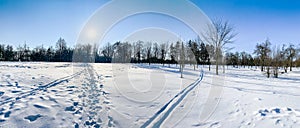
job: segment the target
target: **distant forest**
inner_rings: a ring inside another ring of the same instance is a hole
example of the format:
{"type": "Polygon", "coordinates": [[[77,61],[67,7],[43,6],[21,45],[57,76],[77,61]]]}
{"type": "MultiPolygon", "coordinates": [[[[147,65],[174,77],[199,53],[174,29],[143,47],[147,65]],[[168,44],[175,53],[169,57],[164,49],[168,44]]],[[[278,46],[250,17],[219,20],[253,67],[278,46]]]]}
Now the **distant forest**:
{"type": "Polygon", "coordinates": [[[32,49],[25,43],[23,45],[19,45],[15,50],[12,45],[8,45],[0,44],[0,61],[34,61],[57,62],[73,62],[73,55],[78,55],[80,52],[82,55],[91,54],[86,57],[93,55],[94,62],[99,63],[123,62],[132,63],[151,63],[172,64],[176,64],[179,59],[179,53],[183,45],[186,53],[187,62],[202,64],[210,64],[210,59],[208,49],[213,46],[205,45],[203,42],[199,43],[195,41],[190,41],[186,43],[180,42],[170,43],[164,43],[160,44],[156,43],[139,41],[134,43],[122,42],[117,42],[112,44],[108,43],[105,46],[95,50],[95,46],[89,44],[81,45],[83,44],[78,45],[73,48],[66,45],[66,41],[60,37],[56,43],[55,47],[51,46],[47,48],[43,47],[43,45],[36,47],[32,49]]]}
{"type": "MultiPolygon", "coordinates": [[[[85,55],[84,59],[93,59],[89,62],[104,63],[108,63],[115,62],[119,63],[123,62],[130,63],[144,63],[177,64],[182,62],[186,64],[204,64],[206,65],[215,64],[215,50],[214,45],[206,44],[199,39],[195,40],[190,40],[186,42],[163,43],[159,44],[158,43],[138,41],[133,43],[123,42],[117,42],[112,44],[108,43],[104,46],[98,49],[91,45],[78,45],[74,48],[66,46],[66,41],[60,37],[56,43],[55,47],[51,46],[47,48],[40,46],[32,49],[26,44],[19,46],[15,49],[10,45],[0,44],[0,61],[34,61],[57,62],[71,62],[74,60],[73,56],[78,54],[85,55]]],[[[231,65],[235,67],[244,66],[242,67],[251,66],[261,66],[261,71],[270,70],[268,67],[282,68],[286,73],[289,67],[291,72],[293,67],[300,66],[299,48],[291,44],[280,47],[275,47],[271,48],[271,44],[269,40],[266,40],[265,42],[257,44],[253,53],[251,54],[244,52],[237,52],[233,53],[229,51],[219,55],[222,59],[221,65],[231,65]]]]}

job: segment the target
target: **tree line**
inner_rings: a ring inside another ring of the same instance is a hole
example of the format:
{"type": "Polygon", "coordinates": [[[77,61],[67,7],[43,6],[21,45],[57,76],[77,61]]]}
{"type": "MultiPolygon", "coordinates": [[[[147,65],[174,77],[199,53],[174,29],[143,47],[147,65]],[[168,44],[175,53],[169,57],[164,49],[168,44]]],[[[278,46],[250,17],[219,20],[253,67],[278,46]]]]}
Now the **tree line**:
{"type": "Polygon", "coordinates": [[[233,30],[233,27],[228,22],[214,21],[214,28],[211,28],[205,33],[196,39],[187,41],[167,42],[161,43],[145,41],[127,42],[123,42],[107,43],[103,46],[99,48],[94,44],[77,44],[74,48],[67,46],[66,42],[63,38],[59,38],[54,48],[51,46],[47,48],[43,47],[43,45],[30,49],[26,43],[23,44],[14,49],[12,45],[8,45],[0,44],[0,61],[36,61],[59,62],[85,62],[108,63],[146,63],[150,65],[153,63],[158,63],[163,65],[168,64],[179,64],[181,73],[185,64],[194,65],[194,68],[199,65],[209,65],[209,70],[212,63],[216,68],[216,74],[218,75],[219,65],[223,65],[223,73],[225,73],[225,65],[236,67],[247,67],[260,66],[260,70],[265,73],[266,73],[268,78],[272,75],[277,78],[279,73],[285,73],[292,70],[293,67],[300,67],[300,48],[292,44],[279,46],[275,46],[271,47],[271,42],[267,39],[266,41],[257,44],[253,53],[239,52],[230,52],[232,48],[228,48],[227,44],[233,43],[233,39],[236,35],[233,30]],[[282,69],[285,72],[278,72],[282,69]]]}
{"type": "Polygon", "coordinates": [[[179,41],[172,43],[154,43],[150,42],[138,41],[133,43],[123,42],[117,42],[113,44],[108,43],[104,46],[96,50],[96,46],[88,44],[80,44],[75,46],[74,48],[67,46],[66,42],[63,38],[59,38],[55,46],[56,47],[50,46],[46,49],[43,45],[30,49],[28,45],[25,42],[23,45],[19,45],[15,50],[12,45],[8,45],[0,44],[0,61],[36,61],[59,62],[72,62],[73,56],[80,54],[80,58],[94,58],[93,62],[104,63],[113,63],[111,62],[120,63],[145,63],[152,64],[150,63],[171,64],[177,64],[180,59],[180,52],[184,50],[184,52],[187,56],[186,63],[209,64],[209,54],[207,50],[210,46],[200,42],[190,40],[186,43],[179,41]],[[91,57],[92,54],[95,57],[91,57]]]}
{"type": "Polygon", "coordinates": [[[61,38],[60,37],[56,44],[55,49],[51,46],[47,48],[46,49],[43,45],[30,49],[28,45],[25,42],[23,45],[19,45],[15,50],[12,45],[8,45],[0,44],[0,61],[38,61],[57,62],[71,62],[72,60],[73,50],[72,48],[67,46],[65,40],[61,38]]]}
{"type": "MultiPolygon", "coordinates": [[[[125,42],[108,43],[98,50],[93,49],[96,46],[88,45],[79,45],[74,48],[68,47],[65,40],[63,38],[59,38],[54,48],[51,46],[45,49],[42,45],[32,49],[25,43],[21,46],[20,44],[14,51],[13,45],[0,45],[0,61],[36,61],[59,62],[72,62],[74,51],[90,51],[88,53],[95,51],[93,61],[100,63],[145,63],[149,64],[155,63],[164,64],[181,64],[179,63],[198,65],[205,65],[216,64],[216,60],[214,57],[214,46],[206,43],[200,39],[190,40],[186,42],[179,41],[172,43],[161,43],[138,41],[133,43],[125,42]]],[[[285,73],[292,71],[292,67],[299,67],[300,63],[299,48],[292,44],[287,45],[285,44],[279,47],[271,47],[271,43],[268,39],[264,42],[257,44],[253,53],[252,54],[245,52],[228,52],[219,55],[222,60],[221,64],[238,68],[239,67],[258,67],[259,65],[261,71],[266,73],[268,77],[273,74],[274,77],[278,77],[280,68],[285,73]]],[[[83,58],[88,58],[89,56],[83,58]]]]}
{"type": "Polygon", "coordinates": [[[273,76],[273,77],[277,78],[279,74],[286,73],[290,70],[291,72],[293,67],[300,67],[300,47],[296,47],[295,45],[291,44],[284,44],[281,46],[273,46],[273,48],[269,39],[265,41],[257,44],[253,53],[254,54],[245,53],[247,52],[236,52],[234,53],[230,52],[226,53],[225,57],[226,63],[227,65],[231,65],[236,68],[241,67],[247,67],[245,66],[252,67],[260,67],[260,71],[266,73],[267,77],[273,76]]]}
{"type": "Polygon", "coordinates": [[[117,42],[113,44],[108,43],[100,49],[100,55],[104,57],[106,62],[110,63],[111,62],[119,62],[121,63],[125,62],[130,63],[147,63],[150,65],[151,63],[170,64],[178,64],[179,59],[180,61],[181,54],[184,54],[185,61],[186,63],[205,64],[210,64],[209,57],[209,53],[207,49],[212,46],[205,44],[201,42],[190,40],[186,42],[179,41],[172,43],[162,43],[138,41],[133,43],[125,42],[117,42]]]}
{"type": "Polygon", "coordinates": [[[215,28],[211,28],[206,34],[202,35],[203,39],[198,38],[198,40],[192,41],[192,40],[185,42],[179,41],[171,43],[161,43],[137,41],[138,42],[117,42],[111,45],[110,42],[100,50],[96,49],[96,46],[89,44],[76,45],[75,48],[67,47],[65,40],[61,38],[57,41],[55,48],[51,47],[45,48],[41,46],[31,49],[25,44],[22,46],[18,46],[15,51],[11,45],[1,45],[0,50],[0,61],[37,61],[60,62],[82,61],[85,62],[100,62],[105,63],[116,62],[139,63],[146,63],[151,64],[151,63],[172,64],[181,64],[179,69],[183,69],[185,63],[193,63],[194,65],[202,64],[206,64],[210,65],[211,63],[216,64],[216,74],[218,74],[218,65],[221,64],[222,56],[225,51],[225,46],[227,43],[231,43],[234,36],[232,33],[233,28],[226,22],[214,22],[215,28]]]}

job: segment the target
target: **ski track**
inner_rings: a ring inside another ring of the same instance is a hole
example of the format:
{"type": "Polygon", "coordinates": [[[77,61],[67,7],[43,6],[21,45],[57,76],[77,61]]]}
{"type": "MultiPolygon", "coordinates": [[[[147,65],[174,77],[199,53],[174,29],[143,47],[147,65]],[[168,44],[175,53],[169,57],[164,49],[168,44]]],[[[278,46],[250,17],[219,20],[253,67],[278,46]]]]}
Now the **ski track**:
{"type": "Polygon", "coordinates": [[[25,98],[31,95],[37,94],[36,93],[37,91],[41,91],[46,90],[49,88],[57,85],[64,82],[68,82],[71,79],[81,74],[83,72],[81,71],[78,72],[68,76],[57,79],[47,84],[40,86],[39,87],[26,92],[20,93],[19,96],[15,97],[11,97],[6,99],[2,102],[0,102],[0,106],[4,105],[5,104],[17,101],[23,98],[25,98]]]}
{"type": "Polygon", "coordinates": [[[183,101],[186,96],[190,92],[198,85],[199,85],[203,78],[203,71],[202,69],[200,76],[195,82],[191,84],[181,91],[176,95],[167,103],[157,112],[156,112],[154,116],[153,116],[141,126],[141,128],[145,128],[150,126],[151,127],[160,127],[162,123],[166,120],[171,113],[178,105],[179,104],[183,101]]]}

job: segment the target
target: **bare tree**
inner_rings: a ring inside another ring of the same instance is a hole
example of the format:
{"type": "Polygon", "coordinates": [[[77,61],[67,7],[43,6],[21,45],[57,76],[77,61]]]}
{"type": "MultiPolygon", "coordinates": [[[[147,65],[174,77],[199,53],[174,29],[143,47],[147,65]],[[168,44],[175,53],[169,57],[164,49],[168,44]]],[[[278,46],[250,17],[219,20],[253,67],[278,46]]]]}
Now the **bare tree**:
{"type": "Polygon", "coordinates": [[[275,78],[278,78],[279,71],[278,71],[280,66],[280,62],[282,58],[280,49],[276,47],[274,47],[272,51],[272,64],[271,64],[273,67],[273,74],[275,78]]]}
{"type": "Polygon", "coordinates": [[[225,46],[230,43],[233,43],[233,39],[236,35],[237,34],[233,33],[233,27],[227,21],[223,22],[222,20],[217,20],[219,21],[213,21],[214,28],[209,28],[208,32],[204,35],[203,36],[204,40],[208,43],[214,47],[214,53],[215,53],[213,57],[214,57],[216,66],[216,75],[218,75],[218,66],[222,58],[220,57],[225,50],[226,48],[225,46]]]}
{"type": "Polygon", "coordinates": [[[286,47],[286,46],[287,45],[283,44],[281,51],[282,65],[281,65],[283,68],[285,72],[286,73],[287,73],[288,67],[289,66],[288,53],[286,47]]]}
{"type": "Polygon", "coordinates": [[[153,46],[153,54],[155,59],[159,58],[158,57],[159,51],[159,47],[157,43],[154,43],[153,46]]]}
{"type": "Polygon", "coordinates": [[[168,51],[169,47],[168,45],[170,44],[166,43],[162,43],[160,46],[160,52],[161,56],[160,54],[161,59],[161,63],[163,64],[164,67],[166,55],[168,51]]]}
{"type": "Polygon", "coordinates": [[[293,59],[295,58],[296,54],[296,49],[294,45],[290,44],[288,48],[286,49],[287,57],[287,58],[289,62],[290,71],[292,71],[293,63],[293,59]]]}
{"type": "Polygon", "coordinates": [[[244,51],[240,53],[241,59],[241,64],[245,69],[245,67],[247,63],[246,60],[247,62],[247,53],[244,51]]]}
{"type": "Polygon", "coordinates": [[[207,62],[209,66],[209,72],[211,69],[211,61],[212,55],[214,55],[215,54],[214,47],[213,45],[208,44],[205,46],[209,54],[208,56],[208,60],[207,61],[209,62],[207,62]]]}
{"type": "Polygon", "coordinates": [[[104,46],[104,47],[101,53],[102,53],[105,58],[110,58],[110,60],[113,56],[113,54],[114,50],[112,45],[108,42],[106,46],[104,46]]]}
{"type": "Polygon", "coordinates": [[[147,59],[149,66],[151,63],[151,56],[152,46],[152,42],[147,42],[146,45],[146,53],[147,59]]]}
{"type": "Polygon", "coordinates": [[[17,48],[17,57],[18,61],[22,61],[24,58],[24,49],[20,44],[17,48]]]}
{"type": "Polygon", "coordinates": [[[183,42],[181,42],[180,51],[180,57],[179,55],[180,59],[179,61],[180,65],[181,78],[183,78],[183,71],[185,64],[186,53],[184,52],[186,52],[185,49],[183,42]]]}
{"type": "Polygon", "coordinates": [[[268,55],[271,51],[270,46],[271,44],[269,40],[267,39],[264,43],[260,44],[258,44],[257,43],[256,48],[254,52],[256,55],[257,53],[257,55],[260,59],[261,70],[262,72],[264,71],[264,67],[266,64],[267,58],[268,60],[268,55]]]}
{"type": "Polygon", "coordinates": [[[191,66],[193,63],[194,71],[197,63],[195,55],[196,56],[197,56],[197,52],[195,51],[199,51],[198,48],[199,47],[193,47],[197,45],[191,45],[196,43],[192,43],[191,39],[186,45],[187,45],[186,47],[187,59],[188,59],[187,61],[191,66]]]}
{"type": "MultiPolygon", "coordinates": [[[[170,48],[170,52],[169,56],[170,54],[171,63],[175,63],[176,61],[176,49],[174,45],[172,44],[174,43],[171,43],[170,48]]],[[[170,63],[169,66],[170,68],[170,63]]]]}
{"type": "Polygon", "coordinates": [[[114,49],[115,49],[113,57],[113,62],[120,63],[130,63],[131,59],[132,51],[132,45],[130,43],[126,42],[120,43],[122,42],[116,42],[114,45],[114,49]]]}
{"type": "Polygon", "coordinates": [[[180,41],[177,41],[175,45],[175,52],[174,57],[175,55],[175,61],[177,61],[176,66],[177,68],[177,64],[180,59],[180,52],[181,48],[180,50],[181,45],[180,41]]]}
{"type": "Polygon", "coordinates": [[[56,42],[56,47],[57,51],[56,52],[56,56],[59,58],[56,58],[60,60],[58,61],[63,61],[64,58],[66,53],[65,53],[67,48],[66,41],[62,38],[58,38],[60,39],[56,42]]]}

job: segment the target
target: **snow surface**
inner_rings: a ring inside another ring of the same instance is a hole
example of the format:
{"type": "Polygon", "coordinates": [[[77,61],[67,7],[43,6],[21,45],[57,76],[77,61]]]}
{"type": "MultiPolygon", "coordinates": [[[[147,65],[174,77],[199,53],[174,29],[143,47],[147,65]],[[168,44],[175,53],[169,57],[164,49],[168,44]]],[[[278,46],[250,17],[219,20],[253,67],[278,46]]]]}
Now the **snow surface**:
{"type": "Polygon", "coordinates": [[[279,78],[268,78],[256,68],[238,68],[226,67],[226,74],[221,73],[219,76],[214,75],[214,69],[208,72],[208,67],[204,67],[200,66],[194,70],[193,66],[187,65],[184,71],[184,78],[180,78],[179,66],[171,65],[125,64],[91,64],[69,63],[19,62],[0,62],[0,127],[48,127],[52,128],[63,127],[164,127],[274,127],[300,127],[300,69],[294,69],[294,71],[286,74],[280,74],[279,78]]]}

